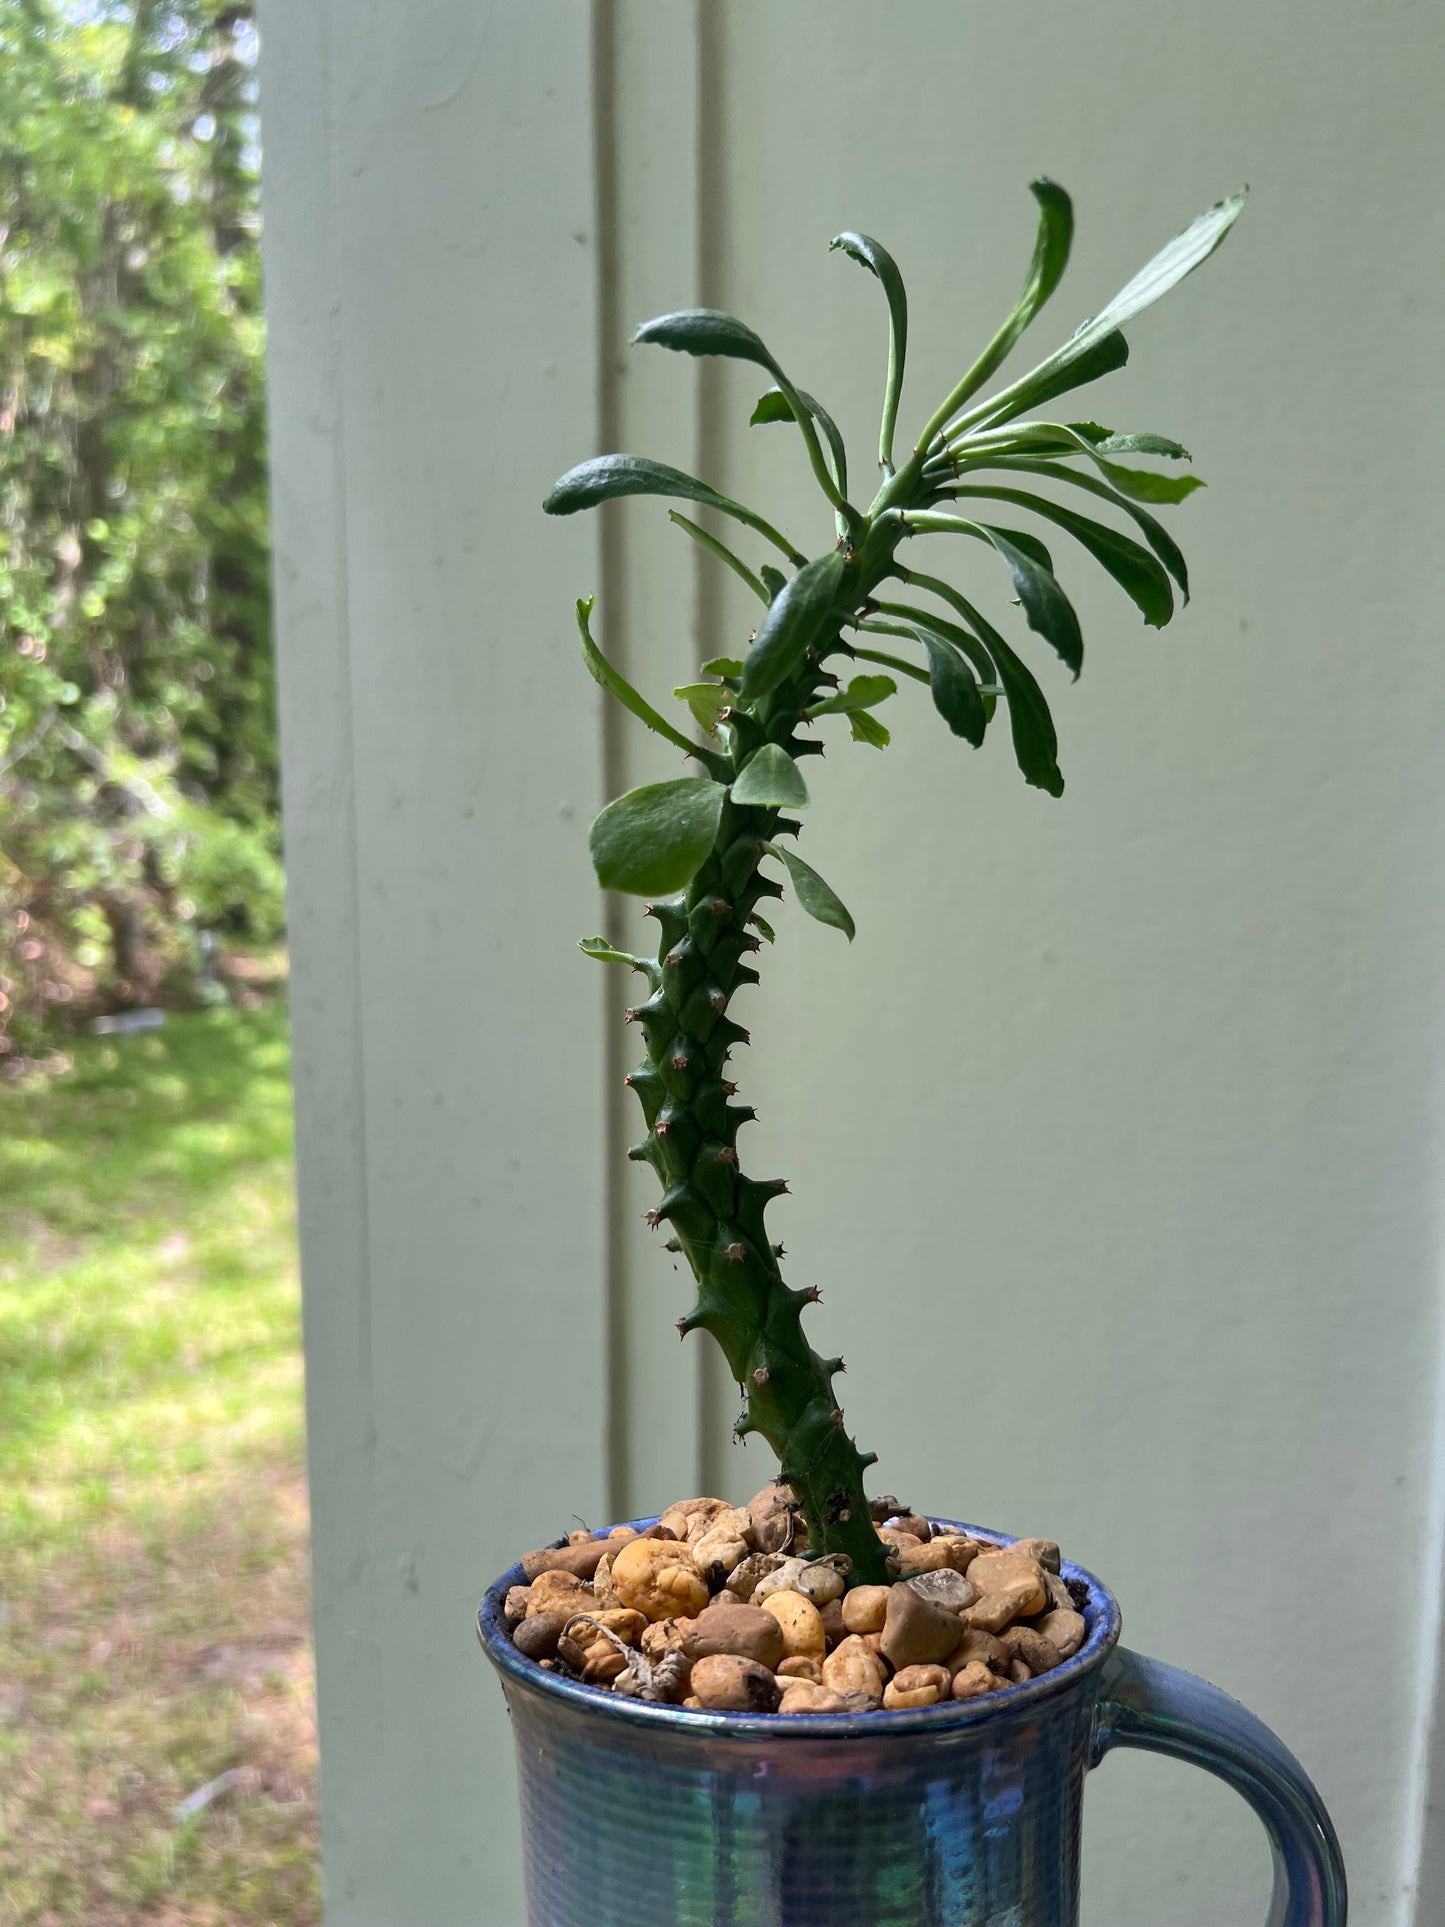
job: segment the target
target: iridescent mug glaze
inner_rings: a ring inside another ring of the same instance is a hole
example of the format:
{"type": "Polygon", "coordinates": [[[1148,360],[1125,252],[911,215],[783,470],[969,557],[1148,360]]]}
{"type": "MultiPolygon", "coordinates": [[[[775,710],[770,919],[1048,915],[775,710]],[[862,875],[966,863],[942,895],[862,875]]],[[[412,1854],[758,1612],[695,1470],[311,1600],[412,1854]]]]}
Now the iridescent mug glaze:
{"type": "MultiPolygon", "coordinates": [[[[1063,1576],[1087,1584],[1086,1644],[1050,1674],[981,1700],[897,1712],[802,1716],[715,1714],[642,1703],[542,1671],[512,1647],[502,1612],[507,1587],[524,1582],[518,1565],[491,1587],[478,1614],[481,1643],[502,1677],[519,1756],[528,1927],[1076,1927],[1084,1775],[1116,1746],[1143,1748],[1194,1762],[1233,1785],[1259,1813],[1274,1851],[1275,1887],[1267,1927],[1345,1927],[1347,1889],[1338,1842],[1318,1794],[1285,1746],[1241,1705],[1199,1679],[1119,1647],[1119,1607],[1097,1578],[1066,1562],[1063,1576]]],[[[1006,1536],[937,1520],[934,1524],[1000,1544],[1006,1536]]]]}

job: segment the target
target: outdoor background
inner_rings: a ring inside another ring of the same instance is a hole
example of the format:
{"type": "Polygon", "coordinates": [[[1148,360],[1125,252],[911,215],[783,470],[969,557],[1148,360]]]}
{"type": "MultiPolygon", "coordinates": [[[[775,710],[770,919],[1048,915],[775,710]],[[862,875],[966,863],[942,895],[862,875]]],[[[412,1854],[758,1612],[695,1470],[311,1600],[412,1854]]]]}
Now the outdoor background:
{"type": "Polygon", "coordinates": [[[314,1815],[315,1766],[265,461],[255,26],[250,5],[190,0],[0,0],[0,1920],[13,1927],[312,1922],[320,1915],[314,1815]]]}
{"type": "MultiPolygon", "coordinates": [[[[273,0],[253,9],[209,0],[0,0],[0,1922],[35,1927],[317,1922],[323,1836],[329,1927],[515,1927],[520,1911],[509,1733],[470,1627],[477,1593],[523,1545],[702,1490],[745,1496],[769,1467],[728,1443],[732,1389],[673,1333],[681,1286],[642,1224],[617,986],[574,949],[601,921],[583,831],[604,798],[674,767],[602,708],[577,659],[571,599],[596,589],[607,648],[655,698],[748,632],[748,610],[647,503],[561,526],[537,513],[553,477],[587,453],[632,446],[757,502],[811,549],[828,536],[789,438],[745,429],[756,383],[625,345],[636,320],[697,301],[738,311],[840,418],[861,473],[883,378],[878,290],[825,245],[845,225],[876,232],[901,260],[914,310],[906,433],[1012,301],[1032,238],[1034,175],[1063,181],[1079,213],[1074,268],[1033,334],[1050,346],[1208,202],[1248,180],[1252,202],[1221,256],[1141,324],[1098,413],[1182,437],[1209,486],[1176,515],[1196,597],[1162,637],[1077,570],[1090,661],[1077,687],[1042,663],[1070,788],[1059,804],[1024,787],[1001,740],[976,757],[899,703],[893,750],[829,756],[807,847],[859,919],[855,945],[784,912],[745,1076],[763,1163],[792,1181],[785,1236],[849,1372],[848,1421],[911,1503],[1061,1540],[1121,1594],[1130,1643],[1210,1676],[1258,1710],[1305,1760],[1341,1825],[1357,1927],[1433,1927],[1445,1914],[1445,1724],[1437,1720],[1445,1477],[1440,1265],[1445,1073],[1445,673],[1436,463],[1443,413],[1438,100],[1445,18],[1429,0],[1293,5],[815,0],[273,0]],[[260,108],[289,908],[282,914],[261,292],[260,108]],[[294,1028],[312,1512],[306,1502],[287,1026],[294,1028]],[[307,1560],[311,1532],[325,1801],[318,1824],[307,1560]]],[[[1086,1927],[1216,1927],[1265,1918],[1269,1855],[1235,1797],[1181,1765],[1113,1757],[1088,1788],[1086,1927]]]]}

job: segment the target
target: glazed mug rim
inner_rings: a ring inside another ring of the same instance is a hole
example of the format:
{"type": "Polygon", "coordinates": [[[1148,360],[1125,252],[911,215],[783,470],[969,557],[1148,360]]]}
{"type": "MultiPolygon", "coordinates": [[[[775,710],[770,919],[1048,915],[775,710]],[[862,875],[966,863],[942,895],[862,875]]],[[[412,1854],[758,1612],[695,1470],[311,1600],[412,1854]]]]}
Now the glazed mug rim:
{"type": "MultiPolygon", "coordinates": [[[[1119,1640],[1122,1615],[1113,1594],[1092,1572],[1064,1559],[1061,1576],[1087,1584],[1086,1640],[1078,1652],[1042,1676],[965,1702],[950,1701],[928,1707],[855,1713],[765,1714],[704,1711],[639,1700],[543,1670],[514,1647],[502,1611],[508,1589],[526,1583],[519,1560],[489,1587],[478,1610],[477,1633],[486,1654],[506,1681],[589,1715],[644,1729],[661,1728],[702,1739],[763,1737],[834,1738],[869,1735],[880,1738],[948,1732],[964,1726],[983,1726],[1040,1710],[1065,1697],[1102,1664],[1119,1640]]],[[[1003,1549],[1017,1542],[1015,1534],[927,1515],[934,1530],[960,1532],[1003,1549]]],[[[654,1517],[624,1522],[639,1532],[658,1522],[654,1517]]],[[[604,1539],[614,1527],[595,1530],[593,1539],[604,1539]]]]}

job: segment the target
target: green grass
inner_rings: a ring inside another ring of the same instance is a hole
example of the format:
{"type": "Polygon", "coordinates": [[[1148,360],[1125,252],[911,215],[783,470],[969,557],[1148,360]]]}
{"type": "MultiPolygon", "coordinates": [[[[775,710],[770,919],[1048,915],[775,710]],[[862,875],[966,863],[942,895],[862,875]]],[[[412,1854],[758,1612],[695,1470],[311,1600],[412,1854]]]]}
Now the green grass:
{"type": "Polygon", "coordinates": [[[79,1043],[69,1073],[0,1091],[0,1923],[23,1927],[105,1927],[108,1922],[304,1924],[315,1920],[314,1771],[288,1060],[284,1012],[268,1007],[174,1017],[160,1033],[79,1043]],[[200,1785],[234,1768],[237,1783],[195,1819],[176,1823],[170,1808],[200,1785]]]}

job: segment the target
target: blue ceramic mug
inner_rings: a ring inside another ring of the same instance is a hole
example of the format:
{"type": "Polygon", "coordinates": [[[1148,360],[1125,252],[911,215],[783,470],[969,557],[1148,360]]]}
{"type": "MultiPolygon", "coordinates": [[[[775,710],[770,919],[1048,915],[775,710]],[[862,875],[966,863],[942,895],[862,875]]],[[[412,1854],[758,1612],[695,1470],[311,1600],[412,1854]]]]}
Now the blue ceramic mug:
{"type": "MultiPolygon", "coordinates": [[[[1087,1584],[1086,1642],[1076,1655],[1039,1679],[975,1701],[895,1712],[802,1716],[715,1714],[637,1702],[542,1671],[513,1648],[502,1613],[507,1587],[525,1582],[515,1566],[488,1591],[478,1618],[481,1642],[502,1676],[519,1756],[528,1927],[1076,1927],[1084,1775],[1114,1746],[1138,1747],[1193,1761],[1233,1785],[1259,1813],[1273,1848],[1276,1884],[1267,1927],[1345,1927],[1347,1887],[1338,1842],[1318,1794],[1286,1747],[1241,1705],[1199,1679],[1119,1647],[1119,1607],[1097,1578],[1066,1562],[1063,1576],[1087,1584]]],[[[938,1527],[1005,1544],[1005,1536],[936,1520],[938,1527]]]]}

